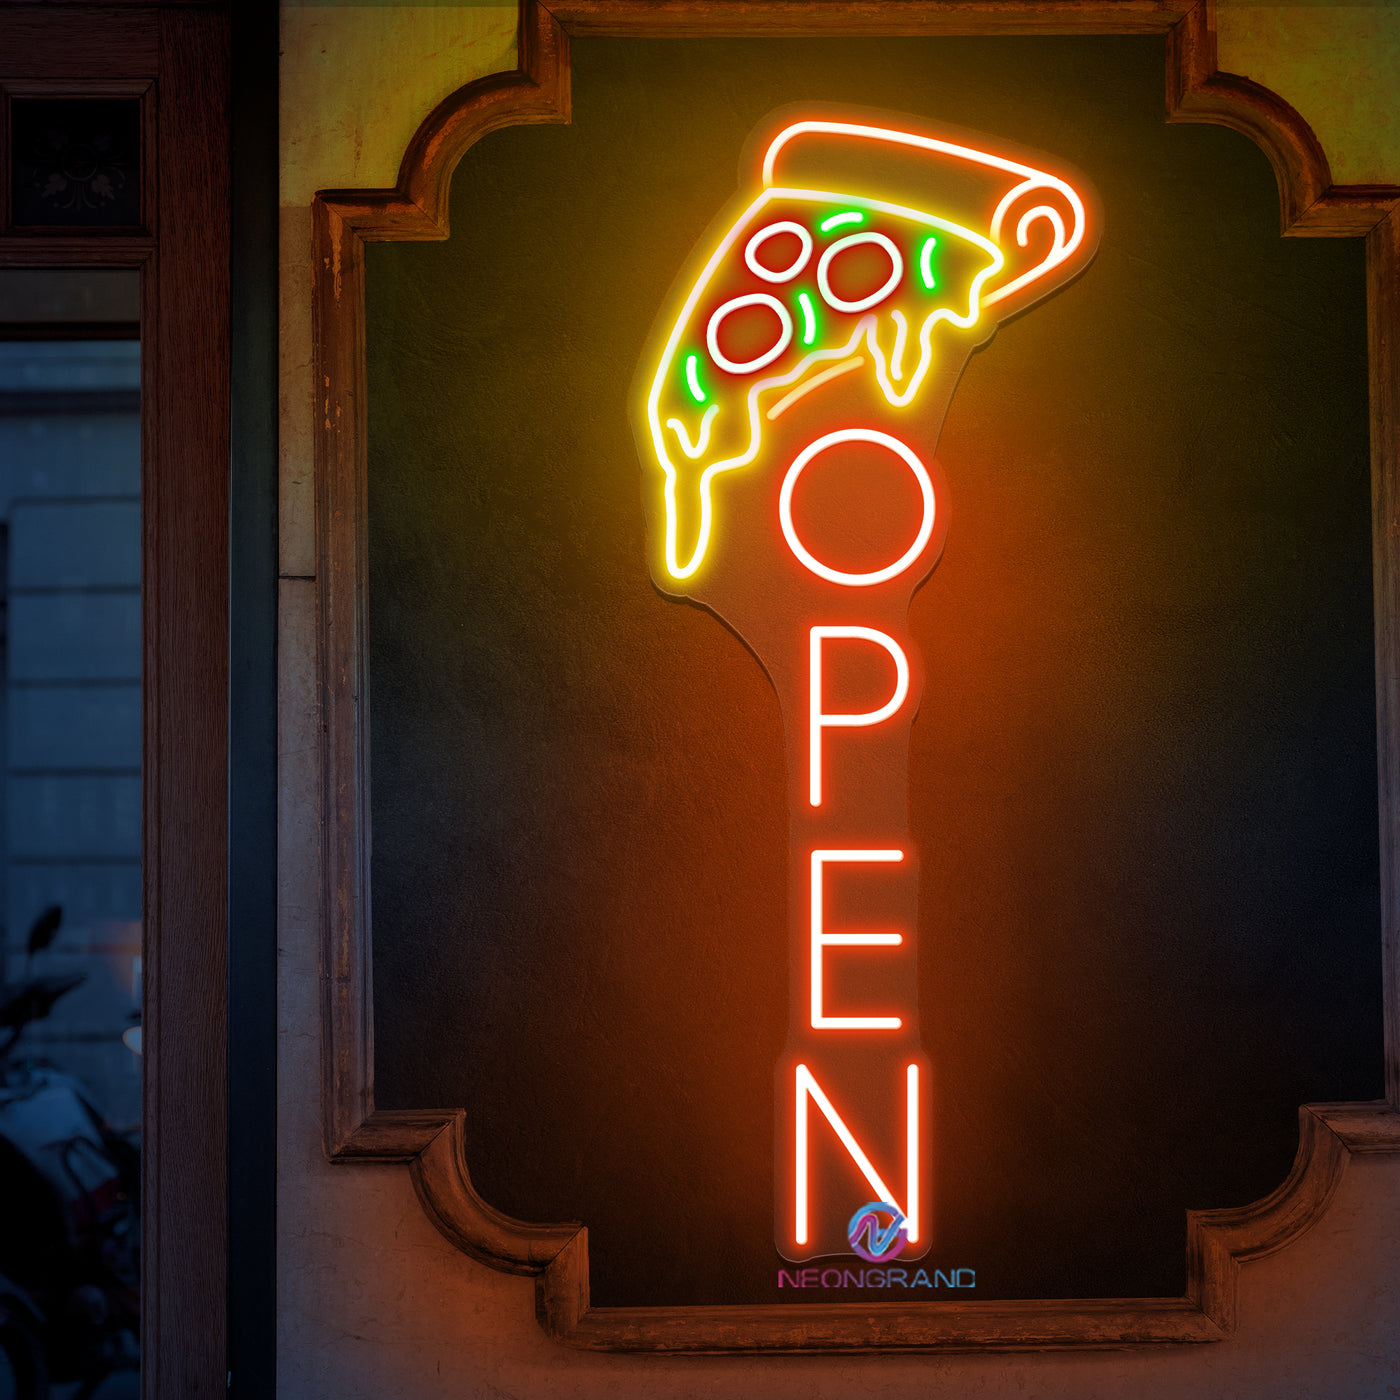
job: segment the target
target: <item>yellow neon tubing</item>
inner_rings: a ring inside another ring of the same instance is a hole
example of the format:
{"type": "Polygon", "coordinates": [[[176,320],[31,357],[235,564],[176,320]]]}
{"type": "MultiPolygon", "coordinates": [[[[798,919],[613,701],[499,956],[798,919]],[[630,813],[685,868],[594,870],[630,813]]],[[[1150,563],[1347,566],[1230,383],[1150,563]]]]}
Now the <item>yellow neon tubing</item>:
{"type": "Polygon", "coordinates": [[[722,238],[695,281],[667,339],[648,399],[647,414],[654,452],[665,473],[664,495],[666,508],[665,564],[669,575],[679,580],[695,575],[708,549],[713,517],[711,482],[718,473],[751,464],[762,446],[758,396],[766,390],[791,385],[813,364],[849,357],[861,337],[865,336],[882,392],[894,408],[908,406],[919,389],[931,360],[933,327],[943,320],[967,330],[979,319],[982,286],[1003,268],[1005,260],[997,244],[987,237],[948,220],[897,204],[831,192],[782,188],[765,188],[722,238]],[[922,323],[920,334],[921,362],[902,393],[894,387],[876,332],[876,316],[863,316],[846,344],[837,350],[816,350],[805,356],[795,369],[783,375],[762,379],[750,386],[746,396],[750,433],[749,448],[743,453],[711,464],[703,470],[699,483],[700,527],[691,558],[682,565],[677,553],[677,469],[668,456],[660,418],[659,400],[683,332],[703,289],[718,266],[767,205],[776,200],[857,205],[959,236],[987,253],[990,264],[973,278],[965,314],[946,308],[935,309],[922,323]]]}

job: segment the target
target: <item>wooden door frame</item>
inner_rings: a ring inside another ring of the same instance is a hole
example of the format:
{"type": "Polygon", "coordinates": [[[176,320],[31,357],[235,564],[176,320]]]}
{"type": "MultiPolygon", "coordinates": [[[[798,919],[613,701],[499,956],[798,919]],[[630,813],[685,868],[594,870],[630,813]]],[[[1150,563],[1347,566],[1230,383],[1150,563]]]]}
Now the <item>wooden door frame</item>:
{"type": "Polygon", "coordinates": [[[146,226],[137,232],[0,233],[0,267],[134,268],[141,276],[143,939],[142,1388],[144,1400],[208,1400],[227,1394],[227,992],[229,787],[230,71],[228,9],[212,2],[176,5],[0,4],[0,80],[43,81],[53,96],[116,80],[147,84],[146,226]]]}
{"type": "Polygon", "coordinates": [[[1400,1151],[1400,650],[1400,361],[1400,187],[1334,184],[1322,145],[1295,109],[1259,84],[1218,70],[1210,0],[744,0],[520,0],[517,70],[483,77],[452,94],[424,119],[404,154],[395,189],[321,191],[314,202],[317,561],[322,739],[323,1131],[331,1162],[406,1162],[426,1214],[457,1248],[494,1268],[536,1278],[536,1316],[550,1337],[579,1348],[644,1352],[870,1352],[1123,1346],[1224,1340],[1236,1329],[1239,1266],[1282,1249],[1322,1217],[1353,1154],[1400,1151]],[[1386,1096],[1376,1102],[1301,1106],[1298,1155],[1288,1178],[1266,1197],[1244,1208],[1187,1212],[1187,1288],[1183,1297],[694,1307],[592,1307],[589,1296],[587,1228],[577,1223],[530,1223],[510,1219],[481,1197],[471,1183],[462,1110],[375,1108],[369,874],[370,839],[367,689],[365,242],[447,238],[450,178],[463,155],[481,137],[504,126],[569,121],[569,39],[575,35],[650,37],[1151,33],[1167,37],[1166,120],[1219,123],[1248,135],[1268,156],[1277,179],[1282,230],[1294,236],[1366,237],[1371,399],[1372,489],[1386,1096]]]}

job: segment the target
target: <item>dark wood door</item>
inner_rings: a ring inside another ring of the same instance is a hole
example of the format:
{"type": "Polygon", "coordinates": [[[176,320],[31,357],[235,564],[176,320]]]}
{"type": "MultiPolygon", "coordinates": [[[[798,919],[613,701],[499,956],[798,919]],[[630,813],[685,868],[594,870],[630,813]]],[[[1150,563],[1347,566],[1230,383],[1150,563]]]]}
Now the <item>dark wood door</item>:
{"type": "Polygon", "coordinates": [[[210,1397],[226,1392],[227,931],[228,763],[230,104],[229,16],[225,5],[120,6],[0,5],[0,163],[7,195],[0,211],[0,267],[130,267],[141,273],[144,1016],[142,1353],[144,1396],[210,1397]],[[139,186],[114,222],[48,214],[12,194],[22,154],[13,139],[39,103],[74,99],[129,104],[138,155],[126,161],[123,178],[139,186]]]}

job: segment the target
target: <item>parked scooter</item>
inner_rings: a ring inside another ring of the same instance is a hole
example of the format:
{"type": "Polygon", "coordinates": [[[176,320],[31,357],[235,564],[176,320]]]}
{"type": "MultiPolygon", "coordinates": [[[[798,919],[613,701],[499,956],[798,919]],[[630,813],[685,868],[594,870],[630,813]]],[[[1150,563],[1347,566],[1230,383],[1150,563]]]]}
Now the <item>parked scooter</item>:
{"type": "MultiPolygon", "coordinates": [[[[139,1150],[106,1123],[81,1083],[48,1061],[15,1053],[26,1027],[48,1016],[55,1004],[85,980],[84,974],[30,977],[0,991],[0,1400],[94,1399],[111,1391],[102,1383],[122,1371],[134,1375],[139,1365],[139,1150]]],[[[61,908],[52,905],[31,927],[28,945],[30,959],[53,941],[61,922],[61,908]]]]}

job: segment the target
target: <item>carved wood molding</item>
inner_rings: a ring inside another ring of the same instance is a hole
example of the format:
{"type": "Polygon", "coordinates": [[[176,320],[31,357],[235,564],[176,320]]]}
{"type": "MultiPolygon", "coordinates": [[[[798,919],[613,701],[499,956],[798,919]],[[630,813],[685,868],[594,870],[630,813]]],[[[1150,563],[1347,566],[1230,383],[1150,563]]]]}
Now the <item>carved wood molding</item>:
{"type": "Polygon", "coordinates": [[[516,71],[475,80],[431,112],[408,145],[395,189],[319,192],[313,203],[313,337],[320,425],[316,437],[317,570],[319,604],[318,669],[323,726],[322,855],[323,1105],[325,1142],[329,1156],[393,1160],[411,1157],[451,1118],[451,1113],[375,1113],[373,1102],[373,1032],[368,870],[368,734],[360,698],[365,694],[366,561],[366,479],[363,244],[381,240],[439,240],[448,237],[448,191],[451,173],[467,149],[488,132],[514,124],[569,120],[567,38],[547,10],[530,0],[522,6],[516,71]]]}
{"type": "Polygon", "coordinates": [[[1284,1248],[1321,1218],[1353,1153],[1390,1152],[1400,1147],[1400,1112],[1383,1100],[1370,1104],[1304,1106],[1300,1111],[1300,1146],[1290,1175],[1271,1195],[1244,1208],[1188,1212],[1188,1290],[1182,1298],[1042,1300],[988,1302],[820,1304],[655,1308],[590,1308],[586,1227],[576,1224],[526,1225],[495,1212],[473,1189],[465,1154],[464,1115],[456,1114],[412,1161],[412,1179],[425,1211],[443,1234],[470,1256],[504,1271],[536,1276],[536,1314],[547,1333],[561,1342],[586,1349],[676,1352],[938,1351],[1133,1346],[1151,1343],[1221,1341],[1236,1328],[1239,1266],[1284,1248]]]}
{"type": "Polygon", "coordinates": [[[536,1314],[550,1337],[580,1348],[664,1352],[918,1351],[1116,1346],[1220,1340],[1234,1331],[1239,1265],[1282,1249],[1320,1219],[1353,1152],[1400,1152],[1400,887],[1400,563],[1400,187],[1334,186],[1325,153],[1299,113],[1257,83],[1218,71],[1210,5],[1203,0],[791,0],[571,0],[548,9],[537,0],[521,0],[517,70],[473,81],[440,104],[418,128],[391,190],[322,191],[313,202],[314,340],[319,423],[316,438],[320,698],[322,710],[322,1012],[324,1140],[331,1161],[407,1161],[424,1210],[453,1245],[494,1268],[536,1277],[536,1314]],[[1168,120],[1222,123],[1256,140],[1274,165],[1286,235],[1367,236],[1387,1099],[1373,1103],[1303,1107],[1295,1167],[1275,1192],[1246,1208],[1188,1213],[1188,1288],[1181,1298],[592,1309],[589,1299],[587,1228],[578,1224],[532,1224],[510,1219],[484,1201],[471,1184],[462,1111],[375,1109],[369,885],[369,739],[366,720],[366,475],[363,245],[368,241],[446,239],[450,177],[466,150],[489,131],[516,124],[569,121],[569,34],[650,36],[1166,33],[1168,120]]]}
{"type": "Polygon", "coordinates": [[[1168,33],[1167,92],[1168,122],[1207,122],[1225,126],[1248,136],[1269,157],[1279,190],[1281,225],[1285,235],[1354,237],[1365,235],[1396,207],[1398,191],[1394,186],[1368,185],[1340,186],[1333,184],[1329,162],[1317,138],[1300,114],[1280,97],[1250,79],[1218,71],[1213,0],[1195,6],[1168,33]]]}

